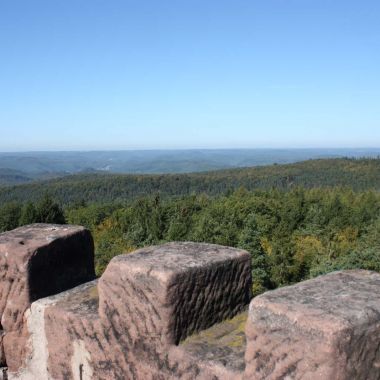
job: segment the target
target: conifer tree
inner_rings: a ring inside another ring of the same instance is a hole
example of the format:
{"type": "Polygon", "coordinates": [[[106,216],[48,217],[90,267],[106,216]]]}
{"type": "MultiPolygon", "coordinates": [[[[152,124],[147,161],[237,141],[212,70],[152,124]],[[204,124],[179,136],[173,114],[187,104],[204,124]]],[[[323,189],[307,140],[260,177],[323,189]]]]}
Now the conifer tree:
{"type": "Polygon", "coordinates": [[[249,214],[244,227],[240,235],[239,244],[238,242],[239,247],[248,251],[251,255],[252,275],[253,291],[253,295],[257,295],[271,288],[268,260],[267,256],[261,244],[260,235],[256,218],[254,214],[249,214]]]}

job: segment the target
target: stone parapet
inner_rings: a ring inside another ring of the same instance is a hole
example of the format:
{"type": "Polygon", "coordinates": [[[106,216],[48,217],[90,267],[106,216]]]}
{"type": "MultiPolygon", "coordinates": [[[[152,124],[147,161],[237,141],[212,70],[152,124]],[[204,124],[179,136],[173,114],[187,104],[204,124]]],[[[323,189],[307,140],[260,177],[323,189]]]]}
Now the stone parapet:
{"type": "Polygon", "coordinates": [[[9,367],[8,379],[29,380],[106,380],[113,379],[158,380],[191,379],[208,380],[293,380],[340,380],[363,379],[374,380],[380,378],[380,274],[362,270],[337,272],[263,294],[250,301],[251,278],[250,255],[245,251],[216,245],[196,243],[171,243],[145,248],[113,259],[100,279],[94,281],[92,239],[88,231],[80,227],[34,225],[0,235],[0,263],[1,307],[3,329],[0,333],[0,360],[9,367]]]}
{"type": "Polygon", "coordinates": [[[131,254],[119,256],[112,260],[98,283],[94,282],[85,284],[63,293],[35,302],[28,317],[28,325],[33,337],[30,342],[32,354],[27,366],[17,374],[19,379],[59,379],[63,378],[82,379],[129,379],[208,378],[216,373],[229,373],[224,367],[210,362],[195,363],[197,357],[187,352],[187,345],[177,345],[187,336],[230,318],[246,309],[250,300],[251,276],[249,254],[245,251],[214,245],[190,243],[171,243],[139,250],[131,254]],[[41,341],[45,346],[41,351],[41,341]],[[44,366],[37,364],[43,362],[44,366]]]}

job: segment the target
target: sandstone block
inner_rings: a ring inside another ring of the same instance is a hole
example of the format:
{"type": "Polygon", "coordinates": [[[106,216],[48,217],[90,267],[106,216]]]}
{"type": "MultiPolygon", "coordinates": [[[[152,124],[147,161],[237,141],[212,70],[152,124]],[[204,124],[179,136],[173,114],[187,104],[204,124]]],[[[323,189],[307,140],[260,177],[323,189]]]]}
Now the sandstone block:
{"type": "Polygon", "coordinates": [[[247,342],[245,379],[325,379],[344,380],[359,379],[374,380],[380,378],[380,274],[372,272],[356,270],[337,272],[288,287],[282,288],[257,297],[251,302],[246,330],[247,342]]]}
{"type": "Polygon", "coordinates": [[[101,377],[99,371],[96,377],[93,371],[93,367],[100,366],[105,362],[107,349],[98,318],[98,306],[97,279],[64,292],[34,302],[26,316],[28,329],[30,336],[28,343],[30,350],[30,354],[24,368],[15,375],[16,379],[23,380],[39,379],[43,380],[54,379],[76,379],[87,380],[95,378],[108,378],[101,377]]]}
{"type": "Polygon", "coordinates": [[[231,328],[217,329],[215,335],[230,335],[229,341],[239,340],[239,347],[224,352],[222,347],[215,347],[212,355],[205,356],[199,345],[174,345],[180,340],[192,332],[233,316],[247,306],[250,299],[250,258],[247,252],[214,245],[189,243],[174,243],[147,248],[113,259],[99,281],[90,282],[56,295],[35,301],[27,317],[27,324],[30,335],[31,356],[24,369],[15,375],[19,380],[68,378],[85,380],[94,379],[124,379],[149,380],[230,378],[231,374],[242,373],[242,362],[244,346],[241,330],[236,337],[230,333],[231,328]],[[221,357],[238,358],[240,363],[226,370],[221,357]]]}
{"type": "Polygon", "coordinates": [[[151,345],[162,346],[178,343],[192,333],[206,328],[222,320],[233,317],[249,303],[251,284],[250,255],[246,251],[209,244],[193,243],[169,243],[163,245],[140,249],[132,254],[117,256],[109,264],[99,283],[100,316],[105,320],[112,322],[112,327],[122,335],[126,326],[130,326],[130,338],[132,342],[143,341],[151,345]]]}
{"type": "Polygon", "coordinates": [[[4,331],[3,343],[6,361],[11,370],[16,370],[25,355],[27,334],[24,324],[24,314],[33,301],[65,290],[95,278],[94,265],[93,241],[89,231],[80,226],[60,225],[34,224],[0,234],[0,309],[1,327],[4,331]]]}
{"type": "MultiPolygon", "coordinates": [[[[151,351],[135,349],[128,339],[131,326],[124,326],[124,331],[121,335],[114,331],[113,327],[104,326],[99,316],[98,309],[99,300],[96,280],[79,286],[63,293],[42,299],[33,303],[28,320],[28,328],[31,333],[30,345],[32,354],[25,368],[14,376],[19,380],[28,380],[37,379],[41,380],[56,379],[91,380],[122,380],[126,379],[147,380],[169,379],[168,374],[176,375],[176,371],[166,371],[165,375],[161,372],[166,358],[156,355],[150,357],[151,351]]],[[[176,363],[177,371],[179,363],[176,363]]]]}

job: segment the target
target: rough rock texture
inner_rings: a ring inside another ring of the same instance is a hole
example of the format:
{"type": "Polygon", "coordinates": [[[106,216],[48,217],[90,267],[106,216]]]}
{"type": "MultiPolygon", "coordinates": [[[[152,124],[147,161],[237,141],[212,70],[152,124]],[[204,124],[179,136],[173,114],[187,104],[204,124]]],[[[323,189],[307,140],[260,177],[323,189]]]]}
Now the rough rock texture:
{"type": "Polygon", "coordinates": [[[117,256],[109,264],[99,283],[100,311],[103,318],[113,322],[113,326],[121,335],[126,326],[133,326],[130,332],[132,340],[143,339],[152,344],[165,345],[178,343],[192,333],[206,328],[225,319],[233,317],[248,304],[251,296],[251,282],[250,255],[246,251],[209,244],[188,243],[169,243],[164,245],[146,248],[137,251],[133,254],[117,256]]]}
{"type": "Polygon", "coordinates": [[[109,380],[139,379],[143,380],[190,379],[199,378],[210,379],[212,372],[199,366],[184,353],[176,347],[167,347],[165,351],[152,350],[149,345],[135,344],[130,340],[129,333],[130,326],[125,326],[125,332],[120,336],[106,321],[102,321],[98,313],[98,298],[96,282],[90,282],[69,291],[35,302],[28,320],[28,325],[32,332],[32,338],[30,343],[32,347],[32,354],[28,361],[26,368],[17,374],[13,374],[14,378],[19,380],[48,379],[64,379],[87,380],[94,379],[109,380]]]}
{"type": "Polygon", "coordinates": [[[229,380],[233,379],[274,380],[319,379],[323,380],[380,379],[380,274],[366,271],[350,271],[338,272],[299,284],[269,292],[252,300],[248,314],[244,308],[249,303],[251,282],[249,254],[244,251],[215,245],[191,243],[173,243],[143,249],[113,259],[100,280],[85,282],[94,277],[92,240],[89,232],[81,227],[34,225],[0,235],[0,300],[2,319],[0,334],[0,365],[9,365],[8,380],[19,380],[125,380],[229,380]],[[44,298],[39,297],[59,292],[44,298]]]}
{"type": "Polygon", "coordinates": [[[2,330],[0,330],[0,367],[5,367],[6,365],[5,355],[4,350],[3,341],[4,335],[4,331],[2,330]]]}
{"type": "Polygon", "coordinates": [[[16,229],[12,231],[0,234],[0,309],[1,327],[4,331],[3,341],[4,358],[10,370],[17,370],[21,364],[27,352],[26,340],[28,335],[24,322],[24,314],[32,302],[39,299],[65,290],[94,278],[94,261],[93,243],[91,235],[87,230],[80,226],[35,224],[16,229]]]}
{"type": "Polygon", "coordinates": [[[20,379],[77,379],[87,379],[92,378],[92,373],[89,369],[87,353],[84,342],[92,347],[94,352],[99,355],[99,362],[102,362],[103,349],[97,336],[101,330],[99,327],[97,281],[95,280],[65,292],[35,302],[27,316],[27,325],[31,336],[29,342],[31,355],[27,359],[26,368],[20,371],[15,378],[20,379]]]}
{"type": "Polygon", "coordinates": [[[229,379],[236,371],[226,369],[221,361],[210,357],[201,357],[185,345],[175,346],[177,342],[192,332],[233,316],[249,304],[251,283],[249,254],[244,251],[213,245],[189,243],[172,243],[138,251],[113,259],[98,284],[93,281],[66,292],[34,302],[28,317],[28,327],[31,332],[30,344],[32,353],[25,369],[15,376],[19,379],[142,379],[211,379],[216,376],[220,379],[229,379]]]}
{"type": "Polygon", "coordinates": [[[256,298],[251,302],[248,321],[246,328],[247,342],[245,379],[326,379],[343,380],[362,379],[370,380],[380,379],[380,274],[371,271],[351,271],[337,272],[295,285],[270,292],[256,298]]]}
{"type": "Polygon", "coordinates": [[[180,347],[182,347],[195,363],[202,363],[207,366],[215,368],[219,367],[223,376],[219,375],[219,377],[230,379],[241,379],[245,369],[245,359],[244,357],[246,348],[245,329],[246,321],[248,316],[248,312],[243,312],[233,318],[214,325],[208,329],[200,332],[189,337],[181,343],[180,347]]]}

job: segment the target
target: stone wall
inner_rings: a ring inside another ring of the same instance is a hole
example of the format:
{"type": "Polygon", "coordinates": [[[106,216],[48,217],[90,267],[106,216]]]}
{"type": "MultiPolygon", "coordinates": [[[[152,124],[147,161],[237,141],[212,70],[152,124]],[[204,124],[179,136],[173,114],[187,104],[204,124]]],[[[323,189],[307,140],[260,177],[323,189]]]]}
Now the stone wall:
{"type": "Polygon", "coordinates": [[[93,244],[90,233],[81,226],[31,225],[0,235],[0,309],[1,317],[0,354],[1,364],[9,370],[3,374],[10,379],[108,379],[211,379],[380,379],[380,274],[366,271],[352,271],[338,272],[264,294],[251,300],[251,280],[250,257],[246,251],[216,245],[184,242],[167,244],[141,249],[131,254],[118,256],[113,259],[100,279],[94,279],[93,244]]]}

